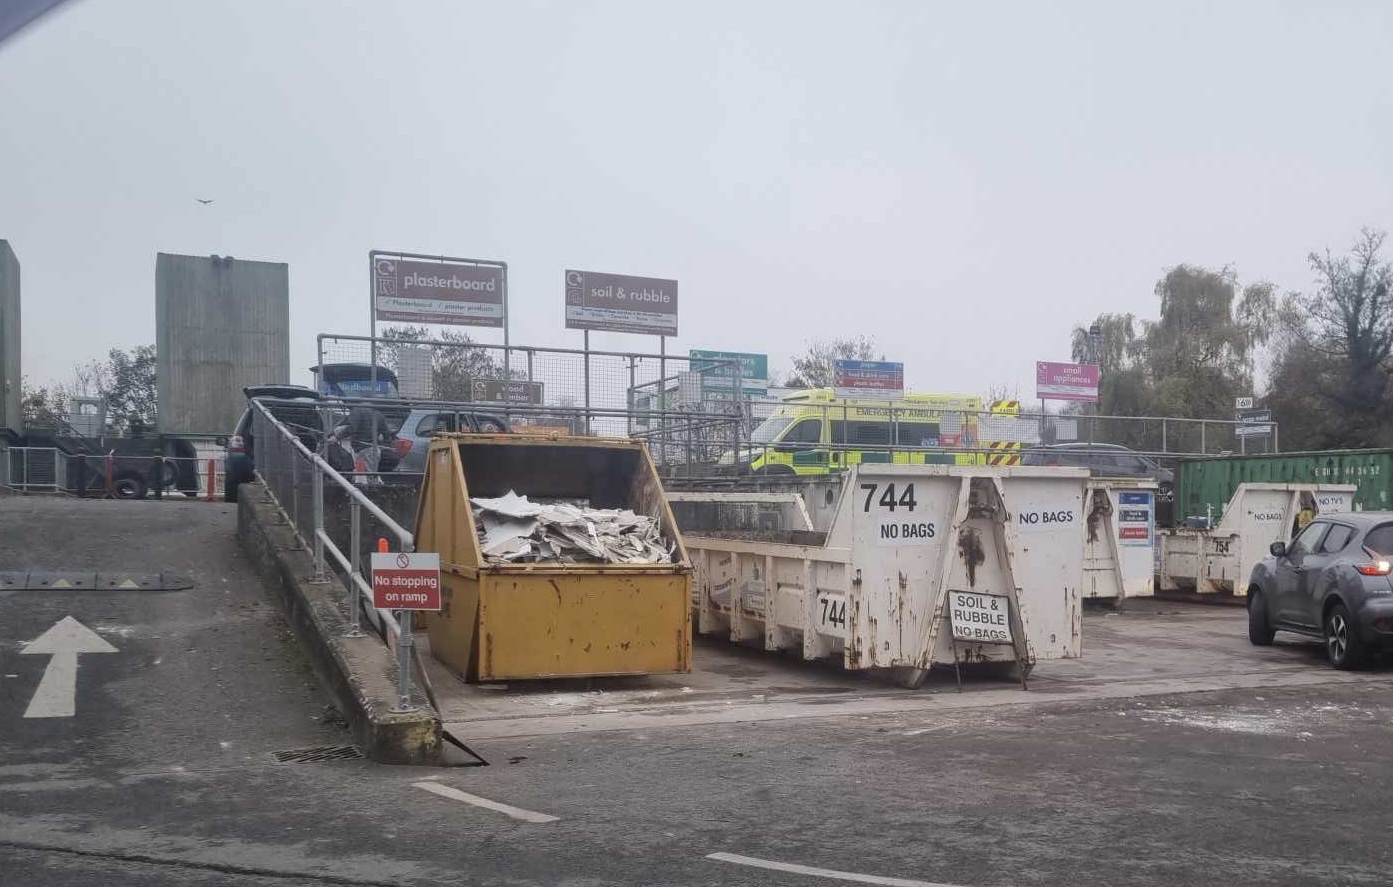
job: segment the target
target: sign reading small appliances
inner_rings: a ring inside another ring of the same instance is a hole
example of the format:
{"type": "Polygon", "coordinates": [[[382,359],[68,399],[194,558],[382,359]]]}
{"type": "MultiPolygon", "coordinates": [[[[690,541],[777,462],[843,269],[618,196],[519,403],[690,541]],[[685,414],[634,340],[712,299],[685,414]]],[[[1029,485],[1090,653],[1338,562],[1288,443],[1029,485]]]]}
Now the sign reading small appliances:
{"type": "Polygon", "coordinates": [[[572,270],[564,272],[565,327],[569,329],[598,330],[667,336],[676,336],[678,332],[678,281],[572,270]]]}
{"type": "Polygon", "coordinates": [[[424,261],[375,252],[371,256],[374,310],[378,321],[504,327],[506,313],[506,267],[501,263],[471,262],[459,260],[424,261]]]}
{"type": "Polygon", "coordinates": [[[1099,401],[1100,368],[1095,365],[1037,361],[1037,379],[1036,390],[1037,398],[1043,399],[1095,402],[1099,401]]]}

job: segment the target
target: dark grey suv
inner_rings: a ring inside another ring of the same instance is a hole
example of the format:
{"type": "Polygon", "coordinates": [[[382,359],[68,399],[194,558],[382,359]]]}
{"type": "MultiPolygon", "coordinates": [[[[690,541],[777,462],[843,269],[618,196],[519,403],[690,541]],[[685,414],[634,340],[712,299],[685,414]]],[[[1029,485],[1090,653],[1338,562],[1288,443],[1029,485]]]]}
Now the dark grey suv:
{"type": "Polygon", "coordinates": [[[1255,645],[1270,646],[1278,629],[1324,640],[1330,664],[1343,670],[1361,666],[1370,654],[1393,644],[1393,512],[1360,512],[1320,517],[1308,524],[1290,543],[1274,542],[1270,554],[1253,568],[1248,589],[1249,640],[1255,645]]]}

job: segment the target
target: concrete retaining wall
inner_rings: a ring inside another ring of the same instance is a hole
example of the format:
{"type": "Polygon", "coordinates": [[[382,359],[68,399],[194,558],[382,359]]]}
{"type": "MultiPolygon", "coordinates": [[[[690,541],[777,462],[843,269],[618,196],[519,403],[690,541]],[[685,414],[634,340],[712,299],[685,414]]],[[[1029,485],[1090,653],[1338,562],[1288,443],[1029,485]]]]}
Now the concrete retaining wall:
{"type": "Polygon", "coordinates": [[[377,637],[345,638],[347,625],[344,587],[336,579],[324,584],[310,584],[314,562],[258,482],[242,485],[238,492],[238,540],[284,612],[320,682],[348,721],[356,742],[369,759],[383,763],[432,764],[442,763],[441,717],[424,697],[415,699],[417,712],[398,714],[390,712],[396,700],[395,665],[386,646],[377,637]]]}

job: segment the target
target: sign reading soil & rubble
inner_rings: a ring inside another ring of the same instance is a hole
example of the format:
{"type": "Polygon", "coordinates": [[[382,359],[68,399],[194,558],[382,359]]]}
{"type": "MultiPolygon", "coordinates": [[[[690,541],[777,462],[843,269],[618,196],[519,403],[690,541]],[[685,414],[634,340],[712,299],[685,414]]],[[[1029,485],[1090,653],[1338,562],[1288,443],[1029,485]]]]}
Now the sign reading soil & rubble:
{"type": "Polygon", "coordinates": [[[1009,618],[1009,601],[1005,597],[983,593],[949,590],[949,600],[953,637],[958,640],[994,644],[1013,644],[1009,618]]]}
{"type": "Polygon", "coordinates": [[[393,610],[423,610],[440,611],[441,605],[440,555],[436,553],[372,553],[372,573],[373,603],[375,608],[393,610]]]}
{"type": "Polygon", "coordinates": [[[678,332],[678,318],[677,281],[673,280],[601,273],[567,269],[564,276],[565,324],[566,329],[599,330],[668,336],[676,336],[678,332]]]}

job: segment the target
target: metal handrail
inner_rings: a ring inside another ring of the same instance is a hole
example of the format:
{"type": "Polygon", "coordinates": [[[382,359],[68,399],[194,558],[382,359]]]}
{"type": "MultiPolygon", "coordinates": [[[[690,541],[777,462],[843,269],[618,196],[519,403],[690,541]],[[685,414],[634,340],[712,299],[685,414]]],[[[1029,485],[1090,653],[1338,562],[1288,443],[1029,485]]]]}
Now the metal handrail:
{"type": "MultiPolygon", "coordinates": [[[[349,480],[342,475],[320,456],[310,450],[281,422],[258,400],[253,400],[252,405],[317,469],[348,493],[351,500],[364,508],[397,537],[403,551],[414,551],[414,535],[398,524],[349,480]]],[[[317,507],[322,509],[322,498],[317,507]]],[[[322,530],[322,519],[319,523],[322,530]]]]}
{"type": "MultiPolygon", "coordinates": [[[[326,555],[347,575],[350,627],[347,636],[362,636],[362,617],[367,613],[389,648],[395,642],[398,670],[398,703],[393,712],[413,711],[411,665],[415,660],[420,670],[420,683],[427,697],[434,705],[434,693],[412,642],[411,611],[403,610],[399,621],[392,613],[372,607],[372,587],[362,576],[360,565],[361,512],[365,509],[390,533],[395,536],[402,552],[414,552],[414,534],[404,528],[317,453],[310,450],[288,426],[275,417],[260,399],[252,399],[251,406],[292,449],[306,460],[312,468],[313,500],[313,531],[309,540],[313,549],[314,573],[311,583],[327,582],[326,555]],[[346,557],[325,530],[324,498],[326,477],[347,494],[351,511],[351,551],[346,557]]],[[[273,484],[266,483],[267,491],[284,514],[286,508],[276,497],[273,484]]],[[[305,542],[296,514],[291,520],[294,532],[305,542]]],[[[257,474],[266,482],[261,466],[257,465],[257,474]]],[[[291,466],[293,475],[297,464],[292,457],[291,466]]],[[[298,512],[297,495],[293,509],[298,512]]],[[[263,441],[263,453],[268,449],[263,441]]]]}

